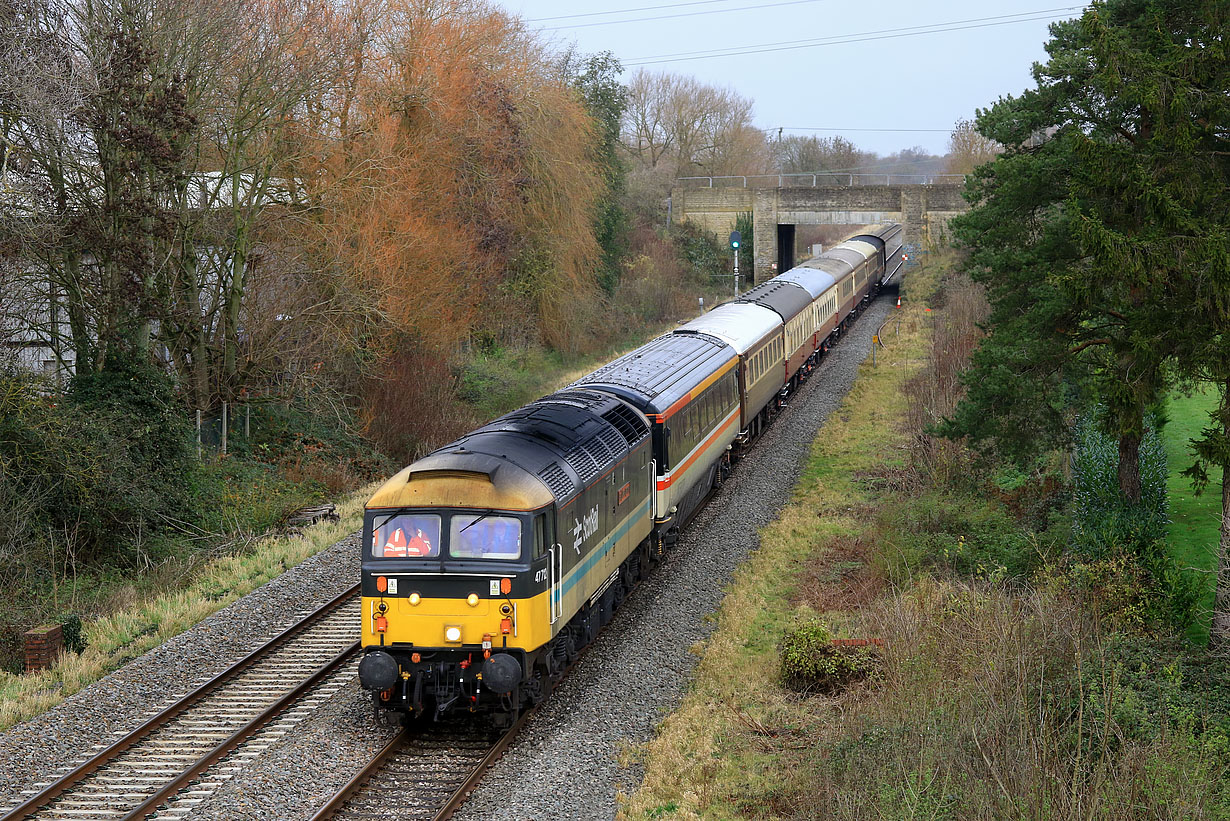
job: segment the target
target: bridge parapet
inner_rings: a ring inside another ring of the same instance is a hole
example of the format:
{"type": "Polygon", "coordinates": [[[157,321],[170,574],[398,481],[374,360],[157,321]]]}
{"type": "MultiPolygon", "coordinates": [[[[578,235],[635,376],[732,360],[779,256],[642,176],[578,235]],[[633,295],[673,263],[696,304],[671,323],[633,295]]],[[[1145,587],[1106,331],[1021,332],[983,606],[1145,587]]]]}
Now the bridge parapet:
{"type": "Polygon", "coordinates": [[[680,177],[676,179],[676,187],[689,189],[708,188],[776,188],[885,185],[903,185],[964,184],[966,174],[876,174],[815,172],[809,173],[680,177]]]}

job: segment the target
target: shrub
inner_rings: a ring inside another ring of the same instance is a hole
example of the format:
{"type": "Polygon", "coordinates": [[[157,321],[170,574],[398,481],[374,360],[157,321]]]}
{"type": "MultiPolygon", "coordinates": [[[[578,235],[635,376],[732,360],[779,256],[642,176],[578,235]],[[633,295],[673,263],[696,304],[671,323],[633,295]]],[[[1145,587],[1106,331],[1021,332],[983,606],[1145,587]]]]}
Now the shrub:
{"type": "Polygon", "coordinates": [[[1146,430],[1140,445],[1141,500],[1133,506],[1120,494],[1117,474],[1119,445],[1098,428],[1097,418],[1103,409],[1096,407],[1081,416],[1075,429],[1073,459],[1073,548],[1092,557],[1114,552],[1121,547],[1147,544],[1166,538],[1168,524],[1167,465],[1164,447],[1152,418],[1146,419],[1146,430]]]}
{"type": "Polygon", "coordinates": [[[1179,568],[1166,549],[1168,518],[1167,469],[1165,452],[1153,417],[1146,418],[1146,430],[1140,445],[1141,500],[1132,505],[1120,494],[1117,475],[1118,445],[1100,430],[1096,419],[1103,409],[1096,407],[1083,415],[1074,430],[1072,532],[1069,555],[1047,570],[1047,580],[1051,585],[1068,586],[1091,599],[1098,613],[1119,626],[1132,629],[1152,629],[1165,625],[1183,629],[1193,621],[1199,581],[1179,568]]]}
{"type": "Polygon", "coordinates": [[[996,582],[1009,577],[1024,578],[1034,572],[1043,557],[1052,551],[1049,534],[1036,534],[1027,525],[1018,523],[1005,506],[961,490],[937,490],[899,499],[894,507],[886,507],[880,515],[881,541],[888,547],[879,557],[889,578],[900,585],[921,571],[936,572],[957,576],[972,576],[996,582]]]}
{"type": "MultiPolygon", "coordinates": [[[[677,245],[680,260],[685,263],[693,277],[700,281],[709,278],[728,274],[732,259],[727,253],[724,244],[712,233],[689,222],[683,222],[671,226],[669,236],[677,245]]],[[[729,279],[725,279],[725,283],[729,284],[729,279]]]]}
{"type": "Polygon", "coordinates": [[[66,476],[52,513],[62,528],[74,531],[91,556],[99,557],[140,548],[144,535],[161,530],[168,521],[182,521],[189,518],[191,479],[198,467],[188,421],[174,397],[169,378],[148,365],[112,357],[105,372],[78,374],[65,398],[63,422],[73,449],[66,476]]]}
{"type": "Polygon", "coordinates": [[[62,639],[65,650],[79,654],[86,648],[87,643],[83,629],[83,622],[81,616],[77,614],[68,614],[62,618],[62,639]]]}
{"type": "Polygon", "coordinates": [[[786,687],[802,692],[819,692],[825,694],[834,694],[843,690],[851,684],[867,678],[874,669],[874,653],[867,647],[854,648],[833,645],[833,637],[828,627],[818,620],[811,619],[786,632],[779,644],[780,667],[779,678],[786,687]]]}

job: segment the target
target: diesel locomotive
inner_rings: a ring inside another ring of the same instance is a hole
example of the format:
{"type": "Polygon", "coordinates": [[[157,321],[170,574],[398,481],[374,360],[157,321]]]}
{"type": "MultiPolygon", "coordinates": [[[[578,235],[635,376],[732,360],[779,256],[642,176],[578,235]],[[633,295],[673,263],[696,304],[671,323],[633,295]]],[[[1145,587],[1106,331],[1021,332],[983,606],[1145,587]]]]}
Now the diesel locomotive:
{"type": "Polygon", "coordinates": [[[439,717],[455,711],[488,712],[494,724],[509,724],[524,707],[543,699],[584,646],[592,641],[639,579],[662,559],[682,527],[731,470],[732,459],[752,444],[786,397],[808,374],[860,307],[902,267],[902,226],[875,226],[598,369],[562,390],[501,417],[417,461],[385,483],[366,505],[362,542],[362,646],[359,678],[378,710],[439,717]]]}

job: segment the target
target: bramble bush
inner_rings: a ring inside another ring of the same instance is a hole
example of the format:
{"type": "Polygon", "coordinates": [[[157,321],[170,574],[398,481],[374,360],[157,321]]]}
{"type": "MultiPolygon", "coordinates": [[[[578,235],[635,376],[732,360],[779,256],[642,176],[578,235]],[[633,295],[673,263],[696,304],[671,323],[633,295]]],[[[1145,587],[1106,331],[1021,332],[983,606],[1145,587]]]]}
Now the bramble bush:
{"type": "Polygon", "coordinates": [[[810,619],[785,632],[779,644],[780,669],[779,676],[784,686],[800,692],[834,694],[843,690],[851,684],[865,679],[874,671],[875,653],[867,647],[851,648],[832,645],[833,634],[824,623],[815,619],[810,619]]]}

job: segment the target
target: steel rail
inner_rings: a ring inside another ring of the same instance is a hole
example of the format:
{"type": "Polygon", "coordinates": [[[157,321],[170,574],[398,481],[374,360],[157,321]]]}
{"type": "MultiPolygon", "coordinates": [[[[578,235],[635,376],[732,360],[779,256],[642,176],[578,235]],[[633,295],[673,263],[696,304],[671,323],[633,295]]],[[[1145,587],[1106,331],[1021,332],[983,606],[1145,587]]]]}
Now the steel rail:
{"type": "Polygon", "coordinates": [[[98,771],[102,766],[115,759],[153,732],[185,712],[211,692],[253,666],[264,655],[289,639],[311,627],[316,622],[353,598],[359,592],[359,585],[355,584],[306,616],[167,707],[89,759],[63,775],[2,816],[0,821],[15,821],[29,817],[32,813],[45,807],[87,777],[98,771]]]}
{"type": "Polygon", "coordinates": [[[359,651],[360,642],[356,640],[306,679],[287,692],[238,730],[191,765],[138,806],[123,817],[123,821],[136,821],[150,815],[183,787],[257,732],[293,702],[309,691],[318,683],[341,667],[359,651]]]}
{"type": "Polygon", "coordinates": [[[463,803],[489,769],[502,755],[517,735],[529,717],[536,711],[536,707],[525,711],[514,725],[493,744],[491,749],[452,795],[438,813],[433,817],[433,821],[446,821],[463,803]]]}
{"type": "MultiPolygon", "coordinates": [[[[414,737],[409,729],[403,728],[357,773],[344,785],[311,817],[310,821],[325,821],[346,816],[346,805],[365,790],[400,752],[406,751],[413,743],[414,737]]],[[[505,731],[490,746],[481,759],[451,792],[443,804],[430,816],[433,821],[445,821],[461,806],[489,769],[507,749],[537,707],[525,711],[511,727],[505,731]]],[[[421,792],[426,785],[420,784],[416,787],[421,792]]],[[[416,788],[406,788],[406,794],[413,792],[416,788]]]]}
{"type": "Polygon", "coordinates": [[[323,821],[330,818],[376,774],[391,757],[407,743],[409,736],[408,731],[404,726],[371,760],[342,787],[311,817],[310,821],[323,821]]]}

